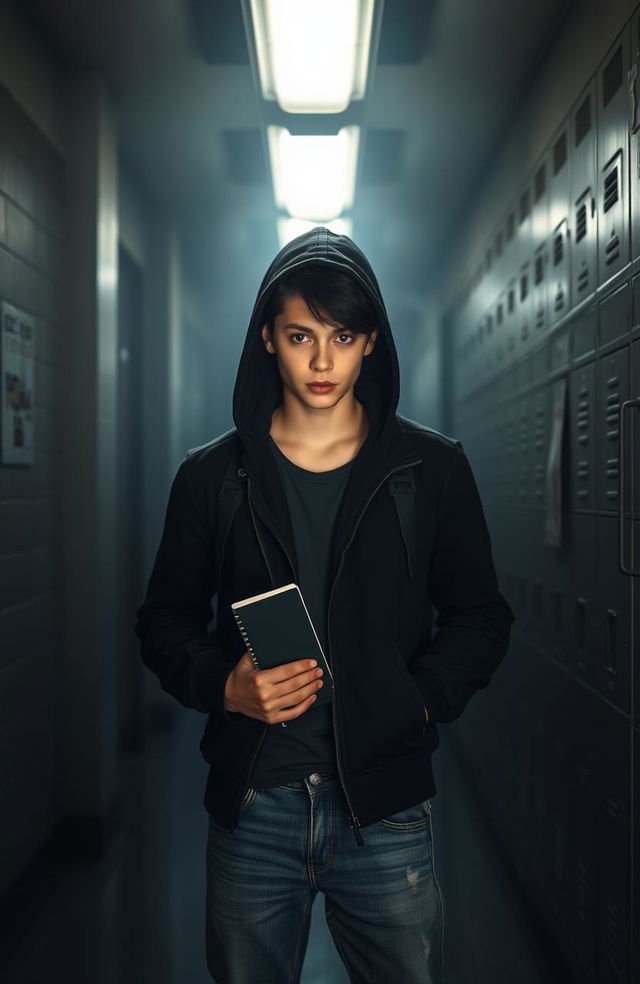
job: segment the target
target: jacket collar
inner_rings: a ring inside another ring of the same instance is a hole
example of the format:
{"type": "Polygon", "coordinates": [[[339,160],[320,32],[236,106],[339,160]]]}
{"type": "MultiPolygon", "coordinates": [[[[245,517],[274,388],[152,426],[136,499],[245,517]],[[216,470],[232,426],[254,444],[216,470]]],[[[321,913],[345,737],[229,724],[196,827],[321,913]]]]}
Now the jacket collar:
{"type": "MultiPolygon", "coordinates": [[[[333,534],[332,569],[349,541],[370,498],[391,472],[421,461],[420,455],[394,416],[393,424],[386,429],[384,442],[375,439],[375,435],[370,431],[353,463],[337,515],[333,534]]],[[[250,481],[251,495],[261,516],[280,541],[294,565],[294,575],[298,575],[294,538],[286,496],[277,462],[267,441],[257,440],[253,434],[245,434],[241,436],[243,466],[250,481]]]]}

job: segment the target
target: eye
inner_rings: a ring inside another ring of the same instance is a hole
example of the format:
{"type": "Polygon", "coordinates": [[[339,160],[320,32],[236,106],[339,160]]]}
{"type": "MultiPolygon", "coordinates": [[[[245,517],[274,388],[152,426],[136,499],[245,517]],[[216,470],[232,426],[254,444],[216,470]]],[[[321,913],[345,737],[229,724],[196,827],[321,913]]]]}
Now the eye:
{"type": "Polygon", "coordinates": [[[352,343],[350,342],[354,341],[354,336],[350,334],[346,333],[339,333],[341,334],[337,337],[343,337],[347,338],[348,342],[346,343],[352,343]]]}
{"type": "MultiPolygon", "coordinates": [[[[307,337],[304,333],[294,333],[289,336],[291,341],[294,341],[295,338],[300,337],[304,338],[307,337]]],[[[296,342],[294,342],[294,344],[299,344],[296,342]]]]}

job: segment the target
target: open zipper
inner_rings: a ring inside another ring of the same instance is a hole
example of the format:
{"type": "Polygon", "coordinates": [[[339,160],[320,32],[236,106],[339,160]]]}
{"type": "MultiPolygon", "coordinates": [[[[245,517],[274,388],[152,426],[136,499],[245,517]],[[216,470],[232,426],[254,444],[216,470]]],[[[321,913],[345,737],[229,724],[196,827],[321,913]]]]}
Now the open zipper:
{"type": "MultiPolygon", "coordinates": [[[[333,666],[331,655],[330,612],[333,593],[341,572],[347,550],[353,539],[364,514],[373,497],[388,478],[397,471],[421,463],[422,458],[396,466],[389,471],[380,481],[370,494],[358,516],[350,537],[342,551],[338,568],[330,591],[327,614],[327,634],[329,663],[333,676],[334,695],[332,701],[332,711],[338,772],[350,814],[355,837],[359,846],[363,846],[364,842],[359,829],[361,824],[353,809],[353,805],[343,771],[338,739],[338,724],[336,710],[336,675],[337,667],[333,666]]],[[[247,478],[249,507],[257,539],[274,588],[276,586],[254,515],[255,510],[280,544],[289,562],[295,580],[297,576],[295,567],[289,553],[276,532],[261,514],[251,496],[251,482],[243,468],[240,475],[247,478]]],[[[265,722],[265,726],[256,744],[245,777],[245,781],[235,806],[236,822],[239,811],[238,809],[246,792],[253,767],[265,738],[269,726],[265,722]]]]}

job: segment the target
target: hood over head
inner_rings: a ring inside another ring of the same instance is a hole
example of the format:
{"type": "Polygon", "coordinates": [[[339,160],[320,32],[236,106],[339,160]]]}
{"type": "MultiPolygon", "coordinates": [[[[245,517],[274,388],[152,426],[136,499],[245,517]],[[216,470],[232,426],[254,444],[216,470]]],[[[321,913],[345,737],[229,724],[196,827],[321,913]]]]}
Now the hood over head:
{"type": "Polygon", "coordinates": [[[278,252],[263,278],[251,316],[237,373],[233,396],[233,418],[241,438],[250,436],[260,443],[268,444],[272,412],[282,400],[282,384],[276,360],[266,351],[260,330],[264,320],[263,315],[273,287],[282,276],[305,265],[323,263],[339,267],[353,276],[371,299],[377,313],[378,335],[372,353],[363,359],[360,375],[354,386],[355,397],[365,406],[369,422],[370,439],[384,444],[396,425],[395,415],[399,397],[399,370],[396,350],[384,303],[377,280],[365,255],[349,237],[337,234],[322,226],[317,226],[288,243],[278,252]]]}

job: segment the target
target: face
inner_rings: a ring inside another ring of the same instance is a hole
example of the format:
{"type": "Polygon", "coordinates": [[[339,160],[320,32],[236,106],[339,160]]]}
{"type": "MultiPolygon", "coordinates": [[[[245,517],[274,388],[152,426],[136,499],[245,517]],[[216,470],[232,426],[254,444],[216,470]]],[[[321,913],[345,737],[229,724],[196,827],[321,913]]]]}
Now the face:
{"type": "Polygon", "coordinates": [[[347,326],[339,328],[319,322],[314,318],[301,295],[295,295],[287,298],[283,305],[282,313],[275,318],[273,338],[270,337],[267,323],[262,326],[262,335],[267,351],[275,354],[285,390],[309,407],[320,408],[333,406],[351,391],[360,373],[362,360],[373,351],[379,329],[374,329],[369,337],[352,332],[347,326]],[[324,392],[310,388],[310,383],[327,382],[336,384],[324,392]]]}

